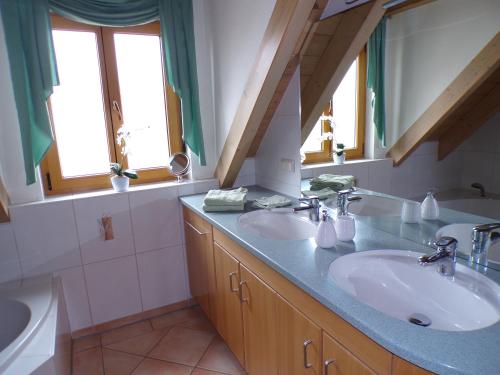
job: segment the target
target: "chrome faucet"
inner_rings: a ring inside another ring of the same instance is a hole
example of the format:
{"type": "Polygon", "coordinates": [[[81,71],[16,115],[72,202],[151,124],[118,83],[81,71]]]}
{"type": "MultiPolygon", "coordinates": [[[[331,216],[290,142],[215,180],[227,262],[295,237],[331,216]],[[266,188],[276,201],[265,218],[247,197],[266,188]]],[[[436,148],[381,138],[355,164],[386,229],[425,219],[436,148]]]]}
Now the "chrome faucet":
{"type": "Polygon", "coordinates": [[[456,265],[457,247],[457,240],[452,237],[442,237],[433,244],[437,247],[436,253],[430,255],[426,255],[419,257],[419,263],[423,266],[433,263],[437,262],[437,272],[444,276],[454,276],[455,272],[456,265]]]}
{"type": "Polygon", "coordinates": [[[320,201],[318,196],[309,196],[311,197],[300,198],[299,201],[307,203],[307,205],[293,208],[293,212],[301,211],[305,210],[309,210],[309,216],[310,220],[317,222],[319,221],[320,217],[320,201]]]}
{"type": "Polygon", "coordinates": [[[472,249],[470,257],[470,262],[478,264],[487,265],[487,259],[488,251],[491,245],[500,239],[500,231],[495,231],[496,229],[500,229],[500,223],[492,223],[488,224],[477,225],[473,228],[472,237],[472,249]]]}
{"type": "Polygon", "coordinates": [[[342,190],[338,192],[337,199],[337,205],[338,209],[337,214],[338,216],[347,215],[348,213],[348,207],[350,203],[354,201],[358,201],[362,199],[360,196],[352,196],[351,194],[357,190],[354,188],[349,188],[351,189],[342,190]]]}

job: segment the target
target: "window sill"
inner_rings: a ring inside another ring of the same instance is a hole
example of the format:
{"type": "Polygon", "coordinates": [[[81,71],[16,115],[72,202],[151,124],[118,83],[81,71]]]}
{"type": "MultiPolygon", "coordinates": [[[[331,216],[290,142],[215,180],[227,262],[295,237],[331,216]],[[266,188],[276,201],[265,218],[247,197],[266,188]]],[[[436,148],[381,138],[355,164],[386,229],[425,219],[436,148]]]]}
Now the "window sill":
{"type": "Polygon", "coordinates": [[[80,199],[106,196],[132,193],[140,191],[144,191],[160,189],[178,188],[178,197],[182,196],[201,193],[210,189],[218,187],[218,180],[213,178],[213,179],[194,180],[186,179],[178,183],[176,180],[158,183],[152,183],[133,186],[130,186],[128,192],[116,192],[112,189],[106,189],[70,194],[55,195],[46,197],[43,200],[14,205],[10,207],[21,207],[35,205],[61,202],[66,201],[70,201],[80,199]]]}
{"type": "Polygon", "coordinates": [[[301,165],[301,170],[304,171],[327,167],[339,167],[343,165],[353,165],[374,163],[384,161],[393,161],[389,158],[373,159],[369,159],[366,158],[362,159],[347,160],[343,163],[345,164],[336,164],[332,161],[312,164],[301,165]]]}

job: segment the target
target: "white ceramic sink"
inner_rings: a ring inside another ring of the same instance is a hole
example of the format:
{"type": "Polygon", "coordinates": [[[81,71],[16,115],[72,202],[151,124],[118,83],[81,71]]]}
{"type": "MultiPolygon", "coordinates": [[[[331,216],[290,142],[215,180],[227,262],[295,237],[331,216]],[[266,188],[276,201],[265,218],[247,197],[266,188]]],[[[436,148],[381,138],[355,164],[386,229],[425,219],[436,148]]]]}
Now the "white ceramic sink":
{"type": "Polygon", "coordinates": [[[390,316],[406,321],[413,314],[422,314],[430,319],[431,323],[427,328],[448,331],[466,331],[480,329],[496,323],[500,318],[500,289],[499,285],[477,272],[460,264],[456,264],[456,273],[454,277],[445,277],[437,273],[434,265],[420,266],[417,258],[423,254],[409,251],[389,250],[375,250],[349,254],[336,259],[330,266],[329,273],[337,285],[360,301],[390,316]]]}
{"type": "MultiPolygon", "coordinates": [[[[468,256],[471,252],[472,244],[472,231],[475,224],[465,223],[458,223],[447,225],[439,229],[436,233],[436,240],[444,236],[447,236],[456,238],[458,242],[457,247],[458,251],[468,256]]],[[[488,250],[488,261],[493,263],[500,264],[500,242],[495,242],[488,250]]]]}
{"type": "Polygon", "coordinates": [[[279,240],[301,240],[314,237],[316,230],[316,225],[307,218],[301,213],[290,213],[274,212],[266,210],[258,210],[243,214],[238,218],[238,222],[241,227],[263,238],[279,240]]]}
{"type": "MultiPolygon", "coordinates": [[[[398,200],[380,196],[356,194],[356,196],[359,196],[363,199],[351,202],[349,206],[349,212],[359,216],[397,216],[401,215],[402,207],[402,202],[398,200]]],[[[326,202],[325,205],[336,210],[337,206],[336,199],[331,199],[326,202]]]]}

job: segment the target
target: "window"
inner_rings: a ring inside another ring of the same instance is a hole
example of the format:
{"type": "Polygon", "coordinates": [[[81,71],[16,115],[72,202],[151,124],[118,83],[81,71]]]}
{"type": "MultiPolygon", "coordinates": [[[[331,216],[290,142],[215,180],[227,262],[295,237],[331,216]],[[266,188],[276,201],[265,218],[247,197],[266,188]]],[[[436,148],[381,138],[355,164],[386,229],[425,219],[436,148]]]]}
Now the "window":
{"type": "Polygon", "coordinates": [[[42,164],[46,194],[54,194],[109,187],[110,162],[123,162],[124,167],[138,170],[139,179],[130,181],[134,183],[159,181],[174,178],[168,174],[166,167],[170,155],[183,149],[181,137],[180,104],[178,97],[166,83],[164,78],[159,23],[154,23],[130,28],[107,28],[75,23],[56,16],[53,19],[53,35],[60,82],[60,86],[55,87],[49,102],[49,107],[55,141],[42,164]],[[130,152],[123,156],[121,146],[116,143],[117,131],[122,127],[132,134],[128,143],[130,152]]]}
{"type": "Polygon", "coordinates": [[[304,164],[331,161],[334,148],[334,141],[344,144],[347,159],[354,159],[363,157],[364,153],[365,106],[366,98],[366,53],[364,49],[351,66],[323,112],[323,116],[332,116],[334,124],[334,139],[326,139],[326,133],[332,132],[329,122],[320,118],[312,130],[310,134],[302,146],[301,151],[305,156],[304,164]]]}

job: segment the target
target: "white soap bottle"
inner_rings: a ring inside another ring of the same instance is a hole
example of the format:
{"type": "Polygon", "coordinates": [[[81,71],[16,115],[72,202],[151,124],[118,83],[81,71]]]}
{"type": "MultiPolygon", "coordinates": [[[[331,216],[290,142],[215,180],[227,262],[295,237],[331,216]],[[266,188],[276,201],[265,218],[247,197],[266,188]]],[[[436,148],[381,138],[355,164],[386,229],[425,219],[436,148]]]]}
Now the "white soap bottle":
{"type": "Polygon", "coordinates": [[[424,200],[421,205],[421,215],[422,219],[427,220],[434,220],[438,219],[439,215],[439,205],[432,192],[428,192],[425,199],[424,200]]]}
{"type": "Polygon", "coordinates": [[[323,210],[322,213],[315,237],[316,242],[319,247],[324,248],[331,248],[336,245],[337,239],[335,228],[332,218],[328,214],[326,210],[323,210]]]}

